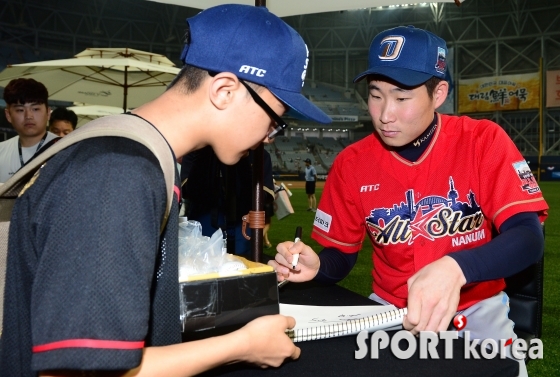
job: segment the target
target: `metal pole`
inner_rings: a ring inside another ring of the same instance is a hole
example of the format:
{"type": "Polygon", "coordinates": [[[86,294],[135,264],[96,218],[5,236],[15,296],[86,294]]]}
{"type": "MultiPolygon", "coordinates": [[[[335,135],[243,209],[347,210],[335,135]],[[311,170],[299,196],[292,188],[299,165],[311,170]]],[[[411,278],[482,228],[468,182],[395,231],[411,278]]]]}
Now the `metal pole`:
{"type": "Polygon", "coordinates": [[[126,112],[127,110],[127,104],[128,86],[128,82],[127,78],[128,74],[128,66],[125,66],[124,75],[123,102],[123,112],[126,112]]]}
{"type": "Polygon", "coordinates": [[[539,149],[538,153],[537,174],[537,182],[540,182],[541,174],[541,163],[543,152],[543,135],[544,115],[543,111],[545,103],[544,102],[545,93],[544,89],[545,81],[543,69],[543,55],[542,53],[539,63],[539,87],[540,91],[539,110],[539,149]]]}
{"type": "MultiPolygon", "coordinates": [[[[263,193],[264,195],[263,187],[264,175],[263,171],[264,149],[264,145],[261,143],[258,148],[254,151],[253,156],[253,211],[262,213],[262,219],[263,217],[262,225],[264,228],[264,202],[263,193]]],[[[252,233],[251,240],[252,259],[256,262],[262,262],[263,238],[263,227],[253,228],[251,224],[252,233]]]]}
{"type": "MultiPolygon", "coordinates": [[[[263,183],[264,181],[264,171],[263,167],[264,153],[264,145],[261,143],[254,152],[253,157],[253,193],[252,197],[253,203],[253,211],[258,212],[262,212],[264,217],[263,183]]],[[[254,228],[251,226],[252,231],[251,242],[251,248],[253,261],[258,262],[262,262],[263,238],[263,228],[254,228]]],[[[266,6],[266,0],[255,0],[255,6],[266,6]]]]}

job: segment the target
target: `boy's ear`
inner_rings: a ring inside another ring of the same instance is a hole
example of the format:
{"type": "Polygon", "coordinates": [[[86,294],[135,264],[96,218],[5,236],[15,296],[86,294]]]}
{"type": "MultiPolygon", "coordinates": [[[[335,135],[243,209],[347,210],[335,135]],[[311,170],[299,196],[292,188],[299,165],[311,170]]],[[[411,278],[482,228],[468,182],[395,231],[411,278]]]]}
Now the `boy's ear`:
{"type": "Polygon", "coordinates": [[[8,109],[10,105],[6,105],[8,106],[4,109],[5,111],[5,116],[7,120],[10,124],[12,124],[11,115],[10,117],[9,109],[8,109]]]}
{"type": "Polygon", "coordinates": [[[238,78],[234,74],[227,72],[222,72],[212,77],[209,86],[209,97],[214,106],[220,110],[224,109],[232,103],[236,95],[238,95],[238,90],[241,84],[238,78]]]}
{"type": "Polygon", "coordinates": [[[444,80],[441,80],[437,85],[434,91],[433,98],[435,106],[435,108],[437,108],[442,105],[447,97],[449,86],[448,82],[444,80]]]}

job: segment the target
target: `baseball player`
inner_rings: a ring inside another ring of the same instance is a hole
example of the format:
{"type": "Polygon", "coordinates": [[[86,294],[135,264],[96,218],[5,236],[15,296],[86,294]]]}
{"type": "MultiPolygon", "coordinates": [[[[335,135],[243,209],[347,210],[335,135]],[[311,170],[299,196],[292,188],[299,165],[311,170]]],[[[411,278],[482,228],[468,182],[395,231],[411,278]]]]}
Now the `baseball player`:
{"type": "MultiPolygon", "coordinates": [[[[544,240],[541,224],[546,219],[548,206],[526,162],[502,128],[491,121],[438,114],[435,109],[443,103],[448,93],[448,84],[445,80],[447,47],[444,41],[430,32],[412,27],[399,27],[377,34],[370,47],[368,69],[356,77],[355,82],[367,79],[369,91],[368,105],[375,133],[341,151],[330,171],[315,218],[312,237],[326,248],[318,255],[303,243],[285,242],[279,245],[275,261],[269,262],[276,268],[278,280],[336,282],[344,278],[354,266],[365,234],[373,244],[373,300],[409,309],[402,326],[412,332],[446,330],[455,314],[459,311],[467,317],[467,325],[462,331],[470,331],[471,339],[515,339],[513,324],[507,317],[509,300],[504,291],[504,278],[538,261],[543,255],[544,240]],[[291,267],[292,255],[300,253],[296,268],[291,267]]],[[[520,375],[527,375],[523,361],[520,365],[520,375]]]]}

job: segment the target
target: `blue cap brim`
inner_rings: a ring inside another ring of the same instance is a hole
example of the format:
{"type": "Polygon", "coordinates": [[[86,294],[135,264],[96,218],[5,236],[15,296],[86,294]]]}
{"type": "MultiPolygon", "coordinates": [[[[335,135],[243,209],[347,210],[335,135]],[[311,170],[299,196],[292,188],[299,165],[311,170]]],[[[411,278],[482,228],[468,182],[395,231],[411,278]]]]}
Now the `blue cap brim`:
{"type": "Polygon", "coordinates": [[[331,118],[319,108],[301,94],[274,88],[267,87],[276,97],[293,110],[298,113],[306,119],[312,120],[323,124],[327,124],[332,122],[331,118]]]}
{"type": "Polygon", "coordinates": [[[399,67],[387,67],[377,66],[366,71],[356,76],[353,81],[354,83],[358,82],[368,75],[375,74],[382,75],[403,85],[408,87],[412,87],[420,85],[424,83],[434,76],[433,75],[408,69],[404,69],[399,67]]]}

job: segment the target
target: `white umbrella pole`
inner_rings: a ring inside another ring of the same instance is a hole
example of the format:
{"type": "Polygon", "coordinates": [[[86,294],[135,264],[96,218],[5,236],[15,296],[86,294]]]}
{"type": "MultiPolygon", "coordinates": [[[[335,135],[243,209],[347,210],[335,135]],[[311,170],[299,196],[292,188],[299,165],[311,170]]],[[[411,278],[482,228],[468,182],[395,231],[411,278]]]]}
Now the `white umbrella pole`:
{"type": "Polygon", "coordinates": [[[127,105],[128,85],[127,81],[128,77],[128,66],[125,66],[124,69],[124,84],[123,103],[123,112],[126,112],[127,110],[127,105]]]}

